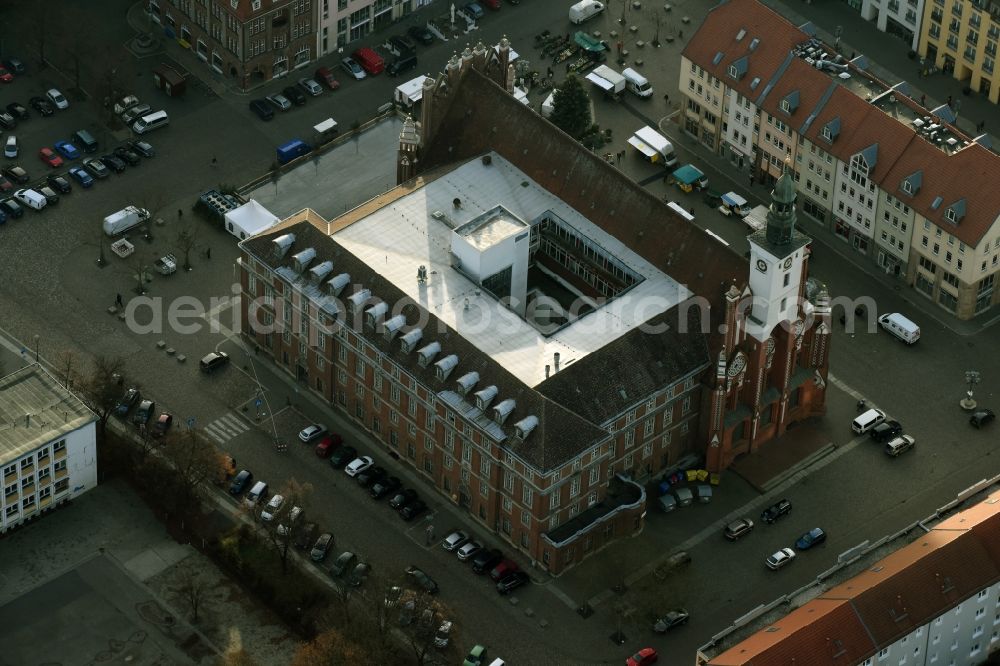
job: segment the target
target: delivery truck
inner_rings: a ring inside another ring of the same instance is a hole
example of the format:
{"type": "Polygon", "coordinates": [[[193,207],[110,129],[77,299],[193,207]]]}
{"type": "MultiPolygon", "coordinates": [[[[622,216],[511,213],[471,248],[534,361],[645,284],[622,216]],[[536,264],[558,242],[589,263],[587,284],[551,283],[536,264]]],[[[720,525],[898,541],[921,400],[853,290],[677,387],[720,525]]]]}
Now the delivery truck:
{"type": "Polygon", "coordinates": [[[653,93],[653,89],[648,80],[638,72],[631,68],[627,68],[622,71],[622,75],[626,80],[626,86],[628,91],[641,98],[647,98],[651,97],[653,93]]]}
{"type": "Polygon", "coordinates": [[[626,83],[626,79],[616,71],[606,65],[600,65],[587,75],[586,79],[603,90],[609,95],[618,96],[624,91],[626,83]]]}
{"type": "Polygon", "coordinates": [[[652,163],[661,163],[667,167],[672,167],[678,162],[672,142],[649,126],[644,126],[633,135],[627,142],[652,163]]]}
{"type": "Polygon", "coordinates": [[[147,210],[134,206],[128,206],[104,218],[103,225],[103,229],[106,235],[113,236],[124,232],[149,220],[151,215],[147,210]]]}
{"type": "Polygon", "coordinates": [[[303,141],[298,139],[294,139],[276,148],[277,160],[279,164],[286,164],[301,156],[305,155],[311,152],[311,147],[303,141]]]}

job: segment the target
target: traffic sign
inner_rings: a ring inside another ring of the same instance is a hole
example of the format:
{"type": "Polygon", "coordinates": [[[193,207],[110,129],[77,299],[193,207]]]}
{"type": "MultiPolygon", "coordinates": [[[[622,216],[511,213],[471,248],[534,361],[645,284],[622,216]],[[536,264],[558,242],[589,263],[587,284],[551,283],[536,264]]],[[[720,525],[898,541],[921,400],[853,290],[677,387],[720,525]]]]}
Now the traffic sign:
{"type": "Polygon", "coordinates": [[[262,400],[259,398],[258,397],[255,401],[255,407],[260,407],[262,404],[262,400]]]}
{"type": "Polygon", "coordinates": [[[187,425],[189,428],[193,428],[195,424],[195,417],[191,417],[187,419],[187,425]]]}

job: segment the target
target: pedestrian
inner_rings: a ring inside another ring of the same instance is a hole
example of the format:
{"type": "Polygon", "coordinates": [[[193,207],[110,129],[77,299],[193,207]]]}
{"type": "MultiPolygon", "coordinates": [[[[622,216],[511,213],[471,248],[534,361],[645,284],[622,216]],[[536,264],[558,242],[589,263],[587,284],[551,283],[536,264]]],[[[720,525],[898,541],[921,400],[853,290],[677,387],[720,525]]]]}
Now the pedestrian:
{"type": "Polygon", "coordinates": [[[547,68],[547,77],[549,78],[553,77],[553,71],[550,65],[547,68]]]}
{"type": "Polygon", "coordinates": [[[211,258],[211,249],[210,247],[206,249],[206,257],[209,261],[211,258]]]}
{"type": "Polygon", "coordinates": [[[679,39],[683,39],[684,35],[683,30],[680,30],[679,33],[679,39]]]}
{"type": "Polygon", "coordinates": [[[950,108],[952,107],[953,99],[951,95],[949,95],[947,99],[947,104],[949,107],[950,108]]]}
{"type": "Polygon", "coordinates": [[[749,182],[751,187],[754,185],[755,181],[755,177],[753,173],[752,172],[749,176],[749,182]]]}
{"type": "Polygon", "coordinates": [[[926,96],[926,94],[922,94],[920,100],[920,102],[921,106],[925,106],[926,96]]]}
{"type": "Polygon", "coordinates": [[[217,165],[217,160],[215,156],[213,156],[211,160],[211,165],[212,167],[216,167],[217,165]]]}
{"type": "Polygon", "coordinates": [[[617,154],[617,162],[620,166],[624,151],[622,151],[617,154]]]}
{"type": "Polygon", "coordinates": [[[116,296],[116,305],[119,307],[123,307],[123,298],[122,296],[119,292],[116,296]]]}
{"type": "Polygon", "coordinates": [[[182,209],[178,209],[177,211],[177,215],[179,220],[183,217],[183,211],[182,209]]]}
{"type": "Polygon", "coordinates": [[[669,107],[669,94],[664,94],[663,99],[664,97],[665,105],[666,103],[669,107]]]}

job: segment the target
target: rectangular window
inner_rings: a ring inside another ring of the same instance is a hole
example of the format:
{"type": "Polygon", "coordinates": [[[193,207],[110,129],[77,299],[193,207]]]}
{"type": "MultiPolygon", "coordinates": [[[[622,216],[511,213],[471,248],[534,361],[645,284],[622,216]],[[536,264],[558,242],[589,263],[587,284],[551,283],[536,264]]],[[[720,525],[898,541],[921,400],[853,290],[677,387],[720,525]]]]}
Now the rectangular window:
{"type": "Polygon", "coordinates": [[[593,486],[599,483],[600,473],[600,467],[596,466],[591,468],[589,474],[589,486],[593,486]]]}
{"type": "Polygon", "coordinates": [[[529,506],[531,505],[533,498],[533,491],[531,487],[525,485],[522,489],[522,499],[523,503],[529,506]]]}

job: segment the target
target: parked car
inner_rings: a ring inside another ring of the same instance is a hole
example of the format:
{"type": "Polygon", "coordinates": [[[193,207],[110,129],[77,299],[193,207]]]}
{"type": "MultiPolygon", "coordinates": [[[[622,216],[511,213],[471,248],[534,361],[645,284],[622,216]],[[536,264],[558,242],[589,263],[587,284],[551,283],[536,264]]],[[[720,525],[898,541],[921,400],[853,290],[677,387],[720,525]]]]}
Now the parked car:
{"type": "Polygon", "coordinates": [[[434,34],[429,29],[424,26],[413,26],[408,29],[407,34],[415,40],[426,46],[432,44],[435,40],[434,34]]]}
{"type": "Polygon", "coordinates": [[[58,203],[60,198],[58,193],[54,189],[47,185],[43,186],[37,187],[37,191],[46,199],[48,204],[53,205],[58,203]]]}
{"type": "Polygon", "coordinates": [[[371,485],[370,494],[373,499],[380,499],[393,492],[401,486],[401,481],[395,476],[384,476],[371,485]]]}
{"type": "Polygon", "coordinates": [[[334,577],[338,577],[344,574],[354,563],[356,559],[356,555],[348,550],[339,555],[330,570],[330,575],[334,577]]]}
{"type": "Polygon", "coordinates": [[[406,489],[401,491],[392,497],[389,502],[390,507],[398,510],[404,507],[408,503],[418,498],[417,492],[412,489],[406,489]]]}
{"type": "Polygon", "coordinates": [[[100,160],[107,168],[116,173],[121,173],[126,169],[126,165],[124,161],[112,154],[108,154],[99,158],[100,160]]]}
{"type": "Polygon", "coordinates": [[[99,158],[88,158],[82,162],[84,167],[92,176],[98,179],[106,179],[111,173],[99,158]]]}
{"type": "Polygon", "coordinates": [[[355,479],[359,485],[365,488],[368,488],[376,482],[385,477],[387,473],[383,467],[379,466],[375,466],[360,472],[355,475],[355,479]]]}
{"type": "Polygon", "coordinates": [[[6,140],[4,148],[4,156],[7,158],[12,159],[17,157],[19,152],[19,148],[17,139],[15,135],[9,135],[6,140]]]}
{"type": "Polygon", "coordinates": [[[486,647],[481,645],[475,645],[470,651],[463,662],[463,666],[486,666],[486,647]]]}
{"type": "Polygon", "coordinates": [[[748,518],[740,518],[729,523],[724,529],[724,536],[731,541],[735,541],[750,533],[754,527],[753,521],[748,518]]]}
{"type": "Polygon", "coordinates": [[[81,156],[79,149],[69,141],[61,140],[54,143],[55,150],[61,154],[64,158],[70,160],[77,159],[81,156]]]}
{"type": "Polygon", "coordinates": [[[28,188],[16,190],[13,197],[23,206],[37,210],[43,209],[48,203],[46,198],[36,190],[28,188]]]}
{"type": "Polygon", "coordinates": [[[250,485],[253,478],[253,474],[249,470],[243,469],[235,476],[229,488],[229,493],[232,495],[238,495],[245,491],[250,485]]]}
{"type": "Polygon", "coordinates": [[[825,532],[822,528],[816,527],[802,535],[795,543],[795,548],[799,550],[807,550],[826,541],[827,536],[825,532]]]}
{"type": "Polygon", "coordinates": [[[482,549],[472,558],[472,569],[475,574],[483,574],[493,568],[503,559],[502,552],[498,549],[482,549]]]}
{"type": "Polygon", "coordinates": [[[64,176],[57,174],[49,174],[46,178],[46,182],[54,189],[63,194],[71,193],[72,188],[70,183],[64,176]]]}
{"type": "Polygon", "coordinates": [[[783,548],[767,558],[765,562],[768,567],[773,570],[777,570],[785,566],[795,559],[795,552],[790,548],[783,548]]]}
{"type": "Polygon", "coordinates": [[[273,119],[274,115],[274,109],[267,99],[257,99],[250,101],[249,106],[250,110],[256,114],[258,118],[264,121],[269,121],[273,119]]]}
{"type": "Polygon", "coordinates": [[[211,373],[225,366],[229,363],[230,358],[227,353],[219,351],[213,351],[204,356],[199,363],[200,370],[205,373],[211,373]]]}
{"type": "Polygon", "coordinates": [[[17,123],[13,116],[8,113],[4,111],[0,111],[0,126],[4,129],[12,129],[16,127],[17,123]]]}
{"type": "Polygon", "coordinates": [[[136,425],[145,426],[148,422],[155,410],[155,405],[154,401],[145,398],[140,404],[133,416],[133,423],[136,425]]]}
{"type": "Polygon", "coordinates": [[[129,140],[124,144],[135,152],[146,158],[151,158],[155,156],[155,151],[153,147],[149,142],[142,140],[129,140]]]}
{"type": "Polygon", "coordinates": [[[358,63],[352,57],[346,57],[342,59],[341,64],[342,68],[354,79],[359,80],[365,79],[367,75],[358,63]]]}
{"type": "Polygon", "coordinates": [[[321,458],[328,458],[342,443],[342,438],[336,434],[332,434],[324,437],[315,448],[314,451],[317,456],[321,458]]]}
{"type": "Polygon", "coordinates": [[[345,468],[345,473],[349,476],[354,477],[363,471],[368,469],[374,465],[373,459],[369,456],[360,456],[351,461],[345,468]]]}
{"type": "Polygon", "coordinates": [[[126,415],[137,404],[141,398],[141,392],[136,388],[134,387],[127,390],[120,400],[116,404],[114,412],[117,416],[121,417],[126,415]]]}
{"type": "Polygon", "coordinates": [[[171,414],[164,412],[159,415],[152,428],[152,436],[157,437],[163,437],[170,429],[173,423],[174,418],[171,414]]]}
{"type": "Polygon", "coordinates": [[[762,512],[760,517],[761,521],[767,524],[772,524],[782,517],[789,514],[792,508],[791,502],[786,499],[782,499],[769,507],[762,512]]]}
{"type": "Polygon", "coordinates": [[[306,104],[306,98],[303,92],[298,88],[294,86],[288,86],[282,90],[282,94],[296,106],[301,106],[306,104]]]}
{"type": "Polygon", "coordinates": [[[481,6],[476,2],[468,2],[463,8],[466,14],[474,20],[480,20],[485,14],[485,12],[481,6]]]}
{"type": "Polygon", "coordinates": [[[25,184],[29,182],[30,177],[25,169],[17,164],[9,167],[4,168],[2,172],[8,179],[17,184],[25,184]]]}
{"type": "Polygon", "coordinates": [[[339,89],[339,81],[334,76],[329,68],[325,67],[319,67],[315,72],[315,79],[332,91],[339,89]]]}
{"type": "Polygon", "coordinates": [[[306,93],[313,96],[319,96],[324,91],[317,81],[307,77],[303,77],[298,80],[299,87],[306,93]]]}
{"type": "Polygon", "coordinates": [[[978,410],[972,413],[969,421],[971,425],[978,429],[992,422],[995,418],[995,414],[993,410],[987,408],[978,410]]]}
{"type": "Polygon", "coordinates": [[[425,512],[428,508],[426,503],[419,499],[415,499],[402,507],[399,512],[400,517],[405,521],[410,521],[425,512]]]}
{"type": "Polygon", "coordinates": [[[474,540],[470,540],[457,549],[456,554],[460,561],[466,561],[478,553],[482,548],[482,544],[474,540]]]}
{"type": "Polygon", "coordinates": [[[303,514],[303,508],[294,505],[283,522],[284,523],[279,524],[276,531],[279,536],[287,536],[303,514]]]}
{"type": "MultiPolygon", "coordinates": [[[[295,538],[293,545],[300,550],[304,550],[311,547],[317,540],[318,525],[313,522],[306,522],[298,532],[295,538]]],[[[332,542],[332,534],[331,539],[332,542]]]]}
{"type": "Polygon", "coordinates": [[[82,168],[77,166],[73,166],[68,169],[69,175],[73,178],[84,188],[89,188],[92,186],[94,181],[90,174],[82,168]]]}
{"type": "Polygon", "coordinates": [[[346,465],[357,457],[357,450],[353,446],[345,445],[335,450],[331,455],[329,459],[331,466],[336,469],[343,469],[346,465]]]}
{"type": "Polygon", "coordinates": [[[901,423],[895,420],[886,420],[872,428],[869,432],[870,438],[876,442],[883,442],[888,440],[901,434],[903,430],[901,423]]]}
{"type": "Polygon", "coordinates": [[[306,443],[310,443],[315,440],[326,435],[328,431],[325,425],[317,423],[316,424],[312,424],[304,428],[299,432],[298,436],[301,442],[306,443]]]}
{"type": "Polygon", "coordinates": [[[493,581],[498,581],[511,572],[519,570],[518,564],[509,559],[503,559],[492,569],[490,571],[490,576],[493,581]]]}
{"type": "Polygon", "coordinates": [[[358,587],[364,583],[371,571],[371,567],[370,563],[360,562],[356,564],[348,577],[348,583],[353,587],[358,587]]]}
{"type": "Polygon", "coordinates": [[[260,514],[261,520],[268,522],[272,521],[274,517],[282,508],[284,501],[284,495],[276,494],[270,498],[270,499],[260,514]]]}
{"type": "Polygon", "coordinates": [[[5,215],[10,218],[19,218],[23,216],[24,210],[14,199],[8,198],[0,202],[0,207],[5,215]]]}
{"type": "Polygon", "coordinates": [[[54,168],[59,167],[63,165],[63,160],[52,148],[44,147],[39,150],[39,158],[47,165],[54,168]]]}
{"type": "Polygon", "coordinates": [[[915,447],[915,439],[913,436],[904,434],[896,437],[888,441],[884,448],[885,453],[891,457],[896,457],[915,447]]]}
{"type": "Polygon", "coordinates": [[[138,104],[123,111],[120,115],[123,122],[127,125],[131,125],[134,121],[143,116],[148,114],[152,111],[152,107],[148,104],[138,104]]]}
{"type": "Polygon", "coordinates": [[[460,530],[455,530],[448,535],[442,542],[442,546],[446,551],[453,552],[467,542],[469,538],[465,533],[460,530]]]}
{"type": "Polygon", "coordinates": [[[428,592],[432,594],[438,593],[439,589],[437,584],[431,577],[416,566],[410,565],[405,571],[406,575],[414,580],[416,584],[428,592]]]}
{"type": "Polygon", "coordinates": [[[61,110],[69,108],[69,102],[57,88],[47,90],[46,95],[49,100],[56,108],[61,110]]]}
{"type": "Polygon", "coordinates": [[[142,161],[139,155],[127,146],[124,145],[116,147],[113,151],[114,155],[119,159],[122,160],[131,166],[136,166],[142,161]]]}
{"type": "Polygon", "coordinates": [[[27,108],[18,102],[15,101],[8,104],[6,108],[9,113],[17,119],[22,121],[30,118],[30,113],[27,108]]]}
{"type": "Polygon", "coordinates": [[[9,57],[3,60],[4,67],[14,74],[24,74],[26,70],[24,63],[19,58],[13,57],[9,57]]]}
{"type": "Polygon", "coordinates": [[[504,577],[496,583],[496,589],[499,594],[507,594],[517,588],[527,583],[530,579],[527,573],[522,571],[514,571],[504,577]]]}
{"type": "Polygon", "coordinates": [[[4,176],[0,175],[0,192],[5,193],[13,191],[14,185],[4,176]]]}
{"type": "Polygon", "coordinates": [[[334,540],[333,534],[329,533],[323,533],[318,537],[313,546],[310,553],[310,556],[313,561],[322,562],[327,556],[330,548],[333,546],[334,540]]]}
{"type": "Polygon", "coordinates": [[[39,113],[43,117],[48,117],[54,115],[54,107],[46,100],[39,96],[34,96],[29,99],[29,105],[39,113]]]}
{"type": "Polygon", "coordinates": [[[13,81],[13,75],[4,67],[0,65],[0,82],[9,83],[13,81]]]}
{"type": "Polygon", "coordinates": [[[657,662],[658,658],[658,652],[653,648],[643,648],[627,659],[626,666],[647,666],[657,662]]]}
{"type": "Polygon", "coordinates": [[[288,111],[292,106],[291,101],[282,94],[274,94],[267,97],[266,99],[280,111],[288,111]]]}
{"type": "Polygon", "coordinates": [[[659,633],[664,633],[669,630],[676,627],[685,625],[689,620],[689,614],[687,610],[682,608],[676,608],[668,611],[655,621],[653,627],[654,632],[659,633]]]}
{"type": "Polygon", "coordinates": [[[416,48],[416,45],[412,39],[405,35],[398,35],[389,38],[388,43],[389,49],[394,52],[396,56],[401,56],[415,52],[416,48]]]}

